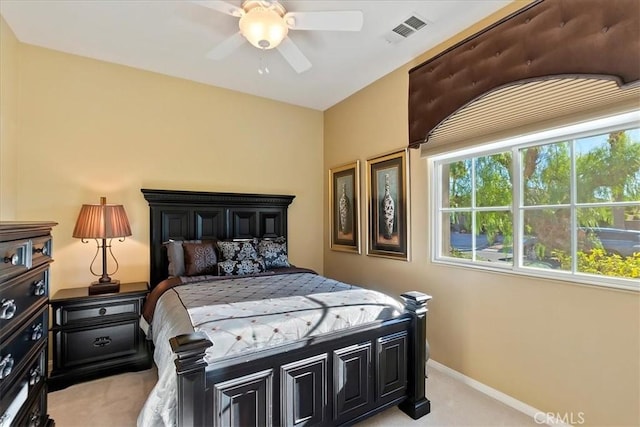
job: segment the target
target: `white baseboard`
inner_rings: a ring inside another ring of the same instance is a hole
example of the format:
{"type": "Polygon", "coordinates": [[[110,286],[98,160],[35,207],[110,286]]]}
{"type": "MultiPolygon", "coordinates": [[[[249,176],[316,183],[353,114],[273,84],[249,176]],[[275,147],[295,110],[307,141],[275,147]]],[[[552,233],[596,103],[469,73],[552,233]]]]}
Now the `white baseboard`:
{"type": "Polygon", "coordinates": [[[437,370],[499,401],[533,418],[535,422],[541,425],[557,426],[562,427],[572,427],[551,415],[553,414],[548,414],[510,396],[475,380],[436,361],[429,359],[427,362],[427,366],[437,370]]]}

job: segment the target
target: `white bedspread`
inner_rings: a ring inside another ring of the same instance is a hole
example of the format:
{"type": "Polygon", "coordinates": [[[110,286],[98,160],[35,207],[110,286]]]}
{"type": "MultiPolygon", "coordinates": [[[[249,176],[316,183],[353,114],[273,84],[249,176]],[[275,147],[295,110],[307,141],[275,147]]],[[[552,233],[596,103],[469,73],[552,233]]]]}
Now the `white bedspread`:
{"type": "Polygon", "coordinates": [[[398,315],[403,309],[403,305],[389,296],[373,291],[359,288],[309,273],[298,273],[266,278],[246,277],[214,282],[202,282],[179,286],[169,290],[158,300],[151,326],[155,346],[154,359],[158,369],[159,379],[138,417],[138,426],[175,425],[176,377],[173,361],[174,357],[168,342],[171,337],[196,331],[204,332],[215,345],[208,349],[205,357],[208,362],[227,356],[279,345],[288,342],[339,330],[398,315]],[[266,295],[277,296],[284,292],[289,296],[278,298],[262,298],[266,295]],[[306,295],[311,290],[317,292],[306,295]]]}

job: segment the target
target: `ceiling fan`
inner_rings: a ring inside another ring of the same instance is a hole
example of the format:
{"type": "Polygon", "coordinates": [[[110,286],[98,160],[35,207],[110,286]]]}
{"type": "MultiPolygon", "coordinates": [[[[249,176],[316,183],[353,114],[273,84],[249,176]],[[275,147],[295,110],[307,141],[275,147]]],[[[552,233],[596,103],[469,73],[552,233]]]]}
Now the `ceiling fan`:
{"type": "Polygon", "coordinates": [[[265,50],[276,48],[297,73],[301,73],[310,69],[312,65],[295,43],[288,36],[288,30],[352,31],[360,31],[363,24],[363,15],[361,11],[330,11],[288,12],[283,5],[276,0],[244,0],[240,7],[225,1],[209,0],[195,0],[191,2],[234,17],[239,18],[239,31],[216,46],[205,55],[209,58],[215,60],[223,59],[247,41],[257,48],[265,50]]]}

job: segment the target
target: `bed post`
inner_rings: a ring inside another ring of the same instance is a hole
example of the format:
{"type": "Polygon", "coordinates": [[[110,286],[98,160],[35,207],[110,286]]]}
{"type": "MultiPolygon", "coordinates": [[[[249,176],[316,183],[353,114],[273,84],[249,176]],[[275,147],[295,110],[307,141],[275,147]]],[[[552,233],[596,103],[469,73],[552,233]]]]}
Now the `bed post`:
{"type": "Polygon", "coordinates": [[[177,427],[205,425],[206,400],[205,389],[206,376],[205,369],[207,365],[204,359],[206,349],[214,344],[201,333],[194,333],[170,338],[170,343],[172,350],[177,356],[174,362],[176,367],[178,392],[177,397],[177,427]]]}
{"type": "Polygon", "coordinates": [[[425,375],[426,363],[429,357],[426,336],[426,325],[427,303],[432,297],[420,292],[413,291],[400,295],[404,300],[406,310],[414,315],[410,331],[411,336],[409,349],[410,355],[410,362],[408,368],[408,393],[409,397],[399,405],[399,408],[414,419],[418,419],[430,412],[430,401],[426,398],[425,387],[425,375]]]}

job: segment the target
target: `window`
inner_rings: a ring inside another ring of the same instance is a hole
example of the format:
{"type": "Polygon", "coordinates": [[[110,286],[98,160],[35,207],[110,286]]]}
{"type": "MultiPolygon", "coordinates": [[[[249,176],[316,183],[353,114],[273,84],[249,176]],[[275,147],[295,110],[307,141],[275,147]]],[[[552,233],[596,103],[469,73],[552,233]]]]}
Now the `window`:
{"type": "Polygon", "coordinates": [[[640,290],[640,111],[626,114],[516,138],[461,151],[443,154],[432,158],[434,178],[432,184],[435,235],[433,252],[435,261],[514,271],[518,273],[579,281],[585,283],[640,290]]]}

